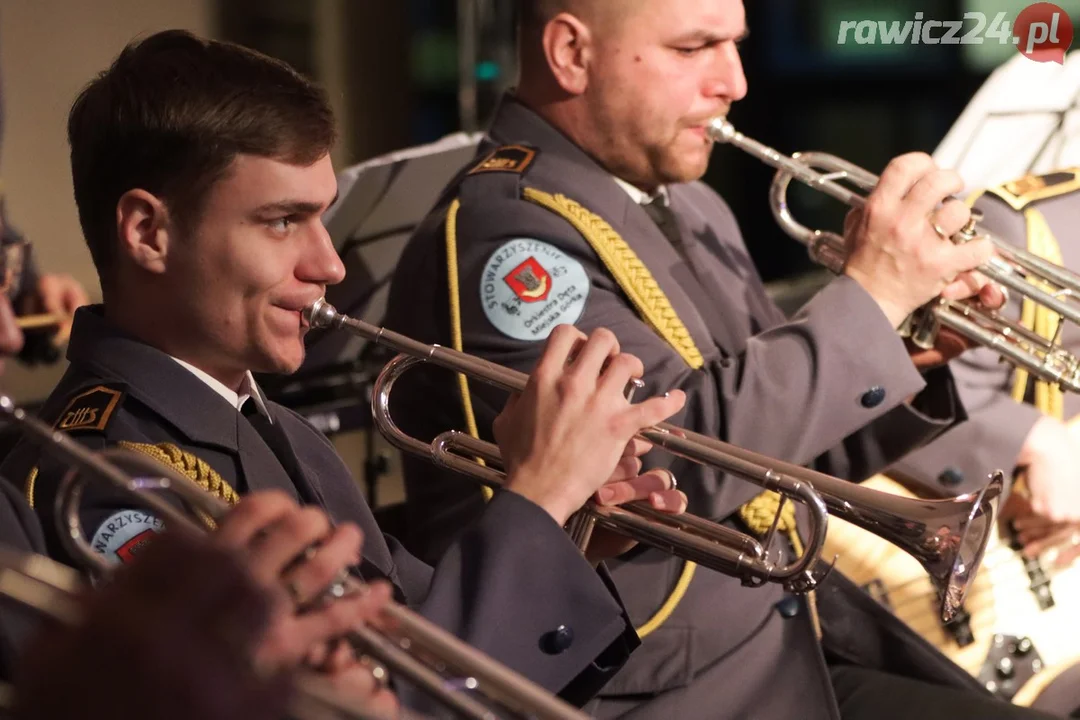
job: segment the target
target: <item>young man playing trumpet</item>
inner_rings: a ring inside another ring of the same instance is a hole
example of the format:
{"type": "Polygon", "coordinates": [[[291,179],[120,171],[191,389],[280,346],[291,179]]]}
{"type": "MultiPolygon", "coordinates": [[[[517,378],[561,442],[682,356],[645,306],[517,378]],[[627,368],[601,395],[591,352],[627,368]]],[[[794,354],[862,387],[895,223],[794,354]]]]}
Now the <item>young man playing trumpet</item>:
{"type": "MultiPolygon", "coordinates": [[[[631,405],[621,393],[642,368],[636,358],[621,353],[611,333],[583,334],[567,326],[553,333],[543,360],[520,399],[506,407],[500,425],[508,473],[505,489],[435,569],[423,564],[381,533],[353,478],[328,441],[298,415],[263,398],[251,372],[293,372],[304,358],[305,309],[345,272],[320,219],[337,194],[329,153],[336,132],[325,94],[285,65],[244,49],[171,30],[132,44],[76,100],[69,119],[72,171],[81,224],[101,280],[105,303],[78,311],[68,352],[70,368],[44,406],[44,418],[91,447],[121,445],[172,463],[227,501],[256,490],[275,489],[299,502],[323,508],[339,528],[358,527],[366,537],[362,556],[353,558],[363,579],[387,579],[398,599],[506,665],[573,702],[585,702],[638,644],[604,569],[588,562],[562,529],[571,514],[604,488],[621,500],[645,500],[676,513],[685,501],[663,473],[638,476],[644,445],[631,441],[636,432],[678,411],[684,398],[679,391],[631,405]]],[[[82,519],[96,549],[113,560],[127,561],[156,529],[156,519],[131,515],[126,499],[94,491],[84,498],[82,519]]],[[[1,468],[5,476],[21,482],[44,524],[51,553],[68,561],[50,520],[62,469],[24,442],[1,468]]],[[[324,587],[293,579],[284,585],[297,606],[319,595],[324,587]]],[[[314,554],[313,563],[327,562],[329,541],[314,554]]],[[[596,547],[626,548],[600,539],[596,547]]]]}
{"type": "MultiPolygon", "coordinates": [[[[290,693],[290,675],[307,657],[322,655],[344,632],[362,623],[378,622],[378,613],[389,598],[389,586],[380,582],[367,594],[297,614],[279,579],[285,573],[314,585],[328,584],[359,553],[361,538],[352,527],[341,532],[337,562],[315,564],[305,558],[307,535],[328,533],[329,521],[319,509],[301,507],[282,494],[272,491],[246,497],[223,518],[218,531],[204,539],[178,536],[147,549],[130,567],[121,568],[105,590],[78,597],[83,616],[72,625],[56,625],[0,596],[0,682],[14,684],[10,715],[27,720],[110,717],[119,703],[133,702],[156,718],[232,719],[241,707],[248,718],[281,718],[290,693]],[[219,682],[227,691],[210,687],[219,682]]],[[[47,552],[38,519],[13,484],[0,481],[0,550],[31,556],[47,552]]],[[[398,705],[391,692],[376,686],[369,672],[340,659],[341,650],[326,676],[332,685],[348,689],[343,698],[377,717],[394,717],[398,705]]],[[[22,348],[23,337],[8,297],[0,294],[0,365],[22,348]]]]}

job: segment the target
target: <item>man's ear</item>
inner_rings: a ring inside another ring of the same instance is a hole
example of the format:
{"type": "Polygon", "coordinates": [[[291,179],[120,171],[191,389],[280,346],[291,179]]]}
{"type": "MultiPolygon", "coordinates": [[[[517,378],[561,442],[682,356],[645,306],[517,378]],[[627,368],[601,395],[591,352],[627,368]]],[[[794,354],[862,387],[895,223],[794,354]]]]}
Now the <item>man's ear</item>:
{"type": "Polygon", "coordinates": [[[175,230],[170,220],[167,206],[160,198],[144,190],[134,189],[123,194],[117,204],[116,218],[121,254],[127,257],[138,266],[152,273],[160,274],[165,271],[170,239],[175,230]]]}
{"type": "Polygon", "coordinates": [[[588,26],[572,13],[563,12],[550,20],[545,27],[542,40],[544,54],[552,74],[564,91],[573,95],[581,95],[588,87],[588,67],[591,54],[592,35],[588,26]]]}

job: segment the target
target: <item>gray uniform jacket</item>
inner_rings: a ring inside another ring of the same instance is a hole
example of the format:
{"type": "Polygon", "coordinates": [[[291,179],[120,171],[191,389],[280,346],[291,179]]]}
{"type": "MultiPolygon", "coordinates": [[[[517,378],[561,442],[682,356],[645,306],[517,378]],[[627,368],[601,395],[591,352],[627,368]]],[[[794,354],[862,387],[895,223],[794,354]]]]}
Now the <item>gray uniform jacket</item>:
{"type": "MultiPolygon", "coordinates": [[[[165,354],[120,332],[103,318],[100,306],[78,309],[68,350],[69,369],[42,409],[42,416],[93,449],[129,442],[181,450],[200,458],[239,493],[276,488],[304,503],[317,503],[337,522],[355,522],[364,533],[363,558],[359,571],[365,579],[388,578],[399,600],[535,682],[580,704],[622,663],[638,641],[603,567],[597,573],[547,513],[522,497],[508,493],[462,536],[435,569],[406,552],[394,538],[382,534],[353,477],[329,441],[298,415],[274,402],[265,403],[275,429],[260,433],[250,421],[209,386],[165,354]]],[[[161,524],[123,496],[90,487],[82,505],[82,521],[97,550],[112,561],[129,559],[161,524]]],[[[39,468],[32,486],[33,507],[42,519],[48,550],[56,559],[75,564],[59,542],[51,512],[63,468],[41,456],[35,445],[22,440],[2,466],[14,483],[30,476],[33,466],[39,468]]]]}
{"type": "MultiPolygon", "coordinates": [[[[988,473],[1000,469],[1009,477],[1015,469],[1017,457],[1029,432],[1041,413],[1031,402],[1033,383],[1029,378],[1026,403],[1013,401],[1014,369],[991,350],[979,348],[965,354],[951,363],[957,390],[969,415],[969,420],[953,431],[905,457],[890,469],[889,473],[925,486],[937,485],[940,492],[950,495],[977,489],[988,473]]],[[[1032,208],[1042,215],[1060,248],[1065,267],[1076,271],[1080,266],[1080,246],[1075,229],[1080,218],[1080,171],[1068,170],[1049,174],[1039,181],[1049,188],[1039,193],[1047,197],[1029,200],[1019,211],[997,195],[986,192],[974,205],[984,213],[981,227],[1020,248],[1027,248],[1027,225],[1023,210],[1032,208]]],[[[1065,321],[1060,340],[1062,346],[1075,355],[1080,353],[1080,329],[1065,321]]],[[[1064,419],[1068,421],[1080,414],[1080,393],[1064,392],[1064,419]]],[[[1013,321],[1021,319],[1022,298],[1011,292],[1009,304],[1001,313],[1013,321]]],[[[1002,188],[1007,193],[1010,184],[1002,188]]]]}
{"type": "MultiPolygon", "coordinates": [[[[0,546],[8,550],[29,553],[45,553],[44,542],[40,525],[27,504],[14,487],[8,483],[0,481],[0,546]]],[[[0,599],[0,680],[11,682],[19,650],[35,627],[36,619],[30,613],[7,600],[0,599]]]]}
{"type": "MultiPolygon", "coordinates": [[[[728,206],[702,182],[670,187],[671,204],[679,222],[678,248],[596,161],[525,106],[510,98],[501,107],[475,162],[452,182],[404,251],[392,287],[386,325],[425,342],[449,345],[453,339],[448,301],[447,215],[455,207],[463,350],[527,373],[539,357],[544,336],[557,323],[572,322],[585,332],[604,326],[617,333],[622,349],[643,359],[646,395],[681,387],[689,395],[685,409],[671,422],[765,454],[854,479],[864,478],[963,419],[946,367],[921,376],[883,313],[859,285],[839,277],[789,323],[768,298],[728,206]],[[522,197],[530,188],[567,196],[610,224],[649,270],[699,349],[704,363],[695,370],[645,322],[574,224],[522,197]]],[[[777,584],[748,590],[736,579],[699,568],[673,615],[651,633],[591,708],[599,717],[832,718],[838,714],[805,599],[788,596],[777,584]]],[[[848,660],[968,685],[970,679],[896,624],[842,577],[834,575],[818,595],[831,652],[848,660]]],[[[439,556],[451,538],[484,504],[475,484],[452,475],[436,476],[420,460],[408,460],[407,487],[413,522],[408,541],[429,557],[439,556]]],[[[427,440],[442,430],[465,427],[456,383],[449,373],[418,369],[399,381],[395,415],[404,428],[427,440]]],[[[636,627],[656,614],[680,577],[684,563],[660,551],[640,548],[611,567],[636,627]]],[[[757,485],[653,452],[646,465],[667,465],[675,472],[695,514],[723,520],[761,491],[757,485]]],[[[478,428],[485,437],[505,396],[475,380],[470,387],[478,428]]]]}

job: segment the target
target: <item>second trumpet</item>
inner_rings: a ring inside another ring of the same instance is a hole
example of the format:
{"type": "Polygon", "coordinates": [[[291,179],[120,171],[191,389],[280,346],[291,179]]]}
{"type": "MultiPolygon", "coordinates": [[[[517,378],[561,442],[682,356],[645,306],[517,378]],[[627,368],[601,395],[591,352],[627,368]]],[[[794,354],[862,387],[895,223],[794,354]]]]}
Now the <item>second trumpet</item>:
{"type": "MultiPolygon", "coordinates": [[[[821,152],[804,152],[788,156],[740,133],[724,118],[713,119],[708,131],[718,142],[730,144],[777,169],[770,189],[769,204],[776,221],[787,234],[807,246],[812,260],[839,274],[846,260],[845,239],[836,233],[809,228],[796,221],[787,202],[787,190],[794,179],[853,208],[864,207],[866,196],[877,185],[879,177],[839,157],[821,152]]],[[[926,349],[933,346],[939,329],[944,327],[998,353],[1005,361],[1025,369],[1037,378],[1057,384],[1063,389],[1080,393],[1080,360],[1058,343],[1063,323],[1058,323],[1058,337],[1046,339],[1022,325],[968,301],[961,302],[938,298],[909,318],[900,331],[917,346],[926,349]]],[[[978,227],[979,213],[973,213],[970,223],[952,240],[962,243],[978,237],[988,237],[999,254],[979,269],[987,278],[1056,314],[1061,319],[1080,325],[1080,305],[1075,301],[1080,289],[1080,275],[1019,248],[978,227]]]]}

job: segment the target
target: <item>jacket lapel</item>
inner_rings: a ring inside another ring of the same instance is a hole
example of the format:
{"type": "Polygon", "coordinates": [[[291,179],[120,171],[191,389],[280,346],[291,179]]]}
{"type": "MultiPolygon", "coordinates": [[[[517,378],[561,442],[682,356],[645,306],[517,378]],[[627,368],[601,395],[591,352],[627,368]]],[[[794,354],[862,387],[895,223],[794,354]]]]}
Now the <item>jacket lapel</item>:
{"type": "Polygon", "coordinates": [[[234,412],[238,426],[238,441],[237,454],[247,486],[246,491],[256,491],[274,489],[285,491],[295,500],[300,501],[300,493],[286,470],[264,440],[239,412],[234,412]]]}
{"type": "Polygon", "coordinates": [[[240,492],[271,489],[282,490],[297,498],[296,489],[268,447],[232,405],[206,384],[166,354],[120,332],[103,318],[100,306],[90,306],[77,310],[67,354],[72,365],[83,366],[105,378],[114,378],[125,383],[129,394],[169,423],[178,436],[196,452],[199,447],[226,452],[239,459],[247,488],[235,488],[240,492]]]}
{"type": "MultiPolygon", "coordinates": [[[[301,483],[336,523],[352,522],[358,525],[364,534],[363,560],[374,567],[381,576],[389,578],[398,584],[390,551],[371,510],[362,495],[359,487],[338,455],[330,448],[325,448],[325,438],[316,437],[314,431],[291,413],[275,403],[267,403],[267,408],[289,443],[296,461],[297,483],[301,483]],[[322,482],[322,478],[327,478],[328,482],[322,482]]],[[[365,576],[370,576],[371,572],[361,569],[365,576]]]]}
{"type": "Polygon", "coordinates": [[[730,224],[723,218],[710,217],[697,196],[703,194],[681,185],[672,191],[672,203],[680,222],[680,227],[690,264],[673,272],[675,282],[687,284],[689,294],[697,296],[694,303],[697,308],[744,308],[749,312],[706,312],[704,320],[715,343],[729,353],[738,353],[745,349],[746,340],[775,322],[769,308],[761,306],[760,299],[751,295],[750,277],[756,277],[757,271],[738,238],[718,237],[715,228],[730,224]]]}

